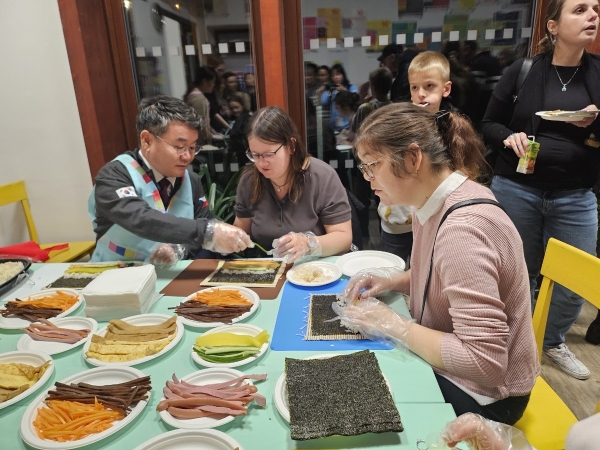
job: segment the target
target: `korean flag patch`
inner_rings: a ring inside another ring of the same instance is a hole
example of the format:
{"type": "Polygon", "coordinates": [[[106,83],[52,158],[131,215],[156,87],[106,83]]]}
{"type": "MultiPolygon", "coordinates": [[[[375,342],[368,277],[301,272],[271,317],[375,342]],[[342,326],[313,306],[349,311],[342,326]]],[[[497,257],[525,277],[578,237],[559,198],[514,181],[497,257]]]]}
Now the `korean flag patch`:
{"type": "Polygon", "coordinates": [[[130,187],[124,187],[116,190],[116,192],[119,198],[132,197],[137,197],[136,191],[135,190],[133,186],[128,186],[130,187]]]}

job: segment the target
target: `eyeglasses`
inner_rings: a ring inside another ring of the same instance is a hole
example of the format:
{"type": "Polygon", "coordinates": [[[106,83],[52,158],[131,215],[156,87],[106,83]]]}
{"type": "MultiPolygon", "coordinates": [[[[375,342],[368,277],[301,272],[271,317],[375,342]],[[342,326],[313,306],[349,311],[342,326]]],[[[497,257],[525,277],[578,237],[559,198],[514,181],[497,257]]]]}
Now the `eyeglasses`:
{"type": "Polygon", "coordinates": [[[200,151],[200,145],[198,144],[194,146],[185,146],[173,145],[169,143],[156,134],[153,134],[155,137],[162,141],[175,150],[178,156],[182,156],[186,153],[190,153],[193,155],[197,155],[200,151]]]}
{"type": "Polygon", "coordinates": [[[357,167],[361,172],[361,173],[365,175],[366,174],[370,179],[374,179],[375,177],[373,170],[381,160],[377,160],[369,163],[361,163],[357,165],[357,167]]]}
{"type": "Polygon", "coordinates": [[[272,152],[259,153],[251,152],[250,148],[246,151],[246,155],[248,159],[252,162],[256,162],[258,160],[262,157],[265,161],[271,161],[275,156],[278,151],[282,148],[284,144],[281,144],[276,150],[272,152]]]}

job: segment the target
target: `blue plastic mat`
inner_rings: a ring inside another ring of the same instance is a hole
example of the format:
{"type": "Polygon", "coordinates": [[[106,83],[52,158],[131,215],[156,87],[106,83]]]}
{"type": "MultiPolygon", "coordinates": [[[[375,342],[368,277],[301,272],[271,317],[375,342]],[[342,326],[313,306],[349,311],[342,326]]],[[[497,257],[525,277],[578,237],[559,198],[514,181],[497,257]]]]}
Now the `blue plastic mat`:
{"type": "Polygon", "coordinates": [[[283,291],[270,348],[276,351],[308,351],[339,350],[362,350],[366,349],[377,350],[388,350],[392,348],[382,343],[369,340],[346,340],[324,341],[307,341],[303,339],[306,312],[310,301],[310,294],[325,294],[340,293],[349,280],[338,280],[337,282],[321,287],[316,288],[302,287],[286,283],[283,291]]]}

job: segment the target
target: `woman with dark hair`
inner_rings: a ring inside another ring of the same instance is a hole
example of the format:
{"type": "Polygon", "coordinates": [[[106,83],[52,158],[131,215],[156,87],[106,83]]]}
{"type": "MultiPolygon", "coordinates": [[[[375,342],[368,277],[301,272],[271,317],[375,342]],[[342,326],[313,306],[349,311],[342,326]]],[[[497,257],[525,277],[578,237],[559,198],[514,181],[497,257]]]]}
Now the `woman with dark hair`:
{"type": "Polygon", "coordinates": [[[452,404],[457,415],[472,411],[490,419],[509,424],[515,423],[523,414],[539,370],[528,296],[528,284],[521,240],[511,220],[496,203],[490,190],[474,181],[483,162],[483,143],[466,118],[457,113],[443,111],[433,114],[420,107],[405,102],[380,107],[365,118],[355,142],[358,157],[363,162],[357,166],[383,203],[391,205],[409,205],[414,207],[412,224],[414,237],[411,268],[405,272],[396,267],[362,271],[351,278],[344,292],[346,299],[360,301],[344,310],[343,316],[367,336],[386,336],[393,341],[406,347],[432,365],[445,401],[452,404]],[[410,294],[410,311],[416,322],[397,314],[388,306],[372,297],[393,291],[410,294]]]}
{"type": "Polygon", "coordinates": [[[325,85],[331,81],[331,70],[328,66],[324,65],[322,65],[317,68],[316,72],[316,76],[320,85],[324,86],[325,85]]]}
{"type": "Polygon", "coordinates": [[[233,94],[229,100],[229,107],[231,118],[235,121],[230,125],[229,138],[229,151],[236,156],[237,161],[241,168],[248,161],[245,153],[248,148],[248,141],[246,136],[248,123],[251,117],[250,113],[245,107],[243,99],[238,94],[233,94]]]}
{"type": "Polygon", "coordinates": [[[211,134],[210,119],[210,103],[204,94],[210,94],[214,92],[216,75],[212,70],[206,67],[200,67],[197,71],[196,77],[193,84],[184,95],[183,100],[195,110],[202,119],[202,132],[204,138],[211,134]]]}
{"type": "Polygon", "coordinates": [[[321,104],[329,110],[329,120],[334,131],[340,131],[349,127],[349,122],[347,118],[339,115],[335,107],[335,98],[339,91],[347,91],[358,94],[357,88],[349,82],[344,67],[340,64],[334,64],[331,69],[331,78],[332,84],[325,86],[325,91],[321,96],[321,104]]]}
{"type": "Polygon", "coordinates": [[[236,95],[242,98],[246,110],[250,111],[251,107],[251,102],[250,97],[247,93],[239,91],[239,85],[238,81],[237,76],[234,72],[226,72],[223,76],[225,86],[222,94],[224,98],[228,103],[232,95],[236,95]]]}
{"type": "MultiPolygon", "coordinates": [[[[483,135],[486,143],[498,149],[491,189],[514,223],[523,241],[532,301],[547,242],[552,236],[595,256],[598,224],[597,202],[592,189],[600,174],[600,123],[597,112],[600,101],[600,57],[586,52],[585,48],[594,42],[599,26],[598,0],[550,0],[545,20],[547,33],[538,46],[539,54],[533,59],[530,71],[516,98],[515,80],[519,77],[524,61],[520,59],[507,69],[495,88],[483,120],[483,135]],[[524,174],[515,172],[520,158],[525,155],[529,145],[528,136],[533,136],[540,146],[533,173],[524,174]],[[596,110],[567,122],[543,120],[536,112],[555,110],[573,111],[582,110],[596,110]]],[[[570,375],[581,380],[590,377],[590,370],[565,346],[565,336],[578,317],[584,302],[583,298],[561,286],[556,286],[553,293],[544,340],[544,354],[570,375]]]]}
{"type": "Polygon", "coordinates": [[[273,256],[285,258],[287,262],[292,262],[304,256],[326,256],[348,252],[352,241],[351,211],[345,190],[335,172],[328,164],[307,155],[296,128],[290,117],[278,107],[267,107],[259,110],[252,118],[247,135],[249,144],[247,156],[254,164],[248,167],[240,178],[237,191],[235,210],[235,225],[248,232],[254,241],[266,248],[273,248],[273,256]]]}

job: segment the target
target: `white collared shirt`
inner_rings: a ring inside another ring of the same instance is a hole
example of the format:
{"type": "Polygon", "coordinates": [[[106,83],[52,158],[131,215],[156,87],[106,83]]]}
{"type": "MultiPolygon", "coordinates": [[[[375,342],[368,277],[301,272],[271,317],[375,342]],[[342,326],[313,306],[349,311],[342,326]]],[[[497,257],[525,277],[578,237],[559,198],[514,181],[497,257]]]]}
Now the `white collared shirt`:
{"type": "MultiPolygon", "coordinates": [[[[139,153],[142,159],[148,168],[152,170],[157,185],[165,176],[161,174],[155,169],[153,167],[147,160],[144,156],[142,151],[140,148],[139,153]]],[[[172,190],[175,185],[175,183],[177,178],[175,177],[167,177],[171,184],[171,188],[172,190]]]]}
{"type": "Polygon", "coordinates": [[[446,200],[468,177],[459,171],[454,171],[451,175],[446,178],[436,189],[431,196],[420,209],[415,209],[415,214],[421,224],[424,224],[427,220],[438,212],[445,202],[446,200]]]}

